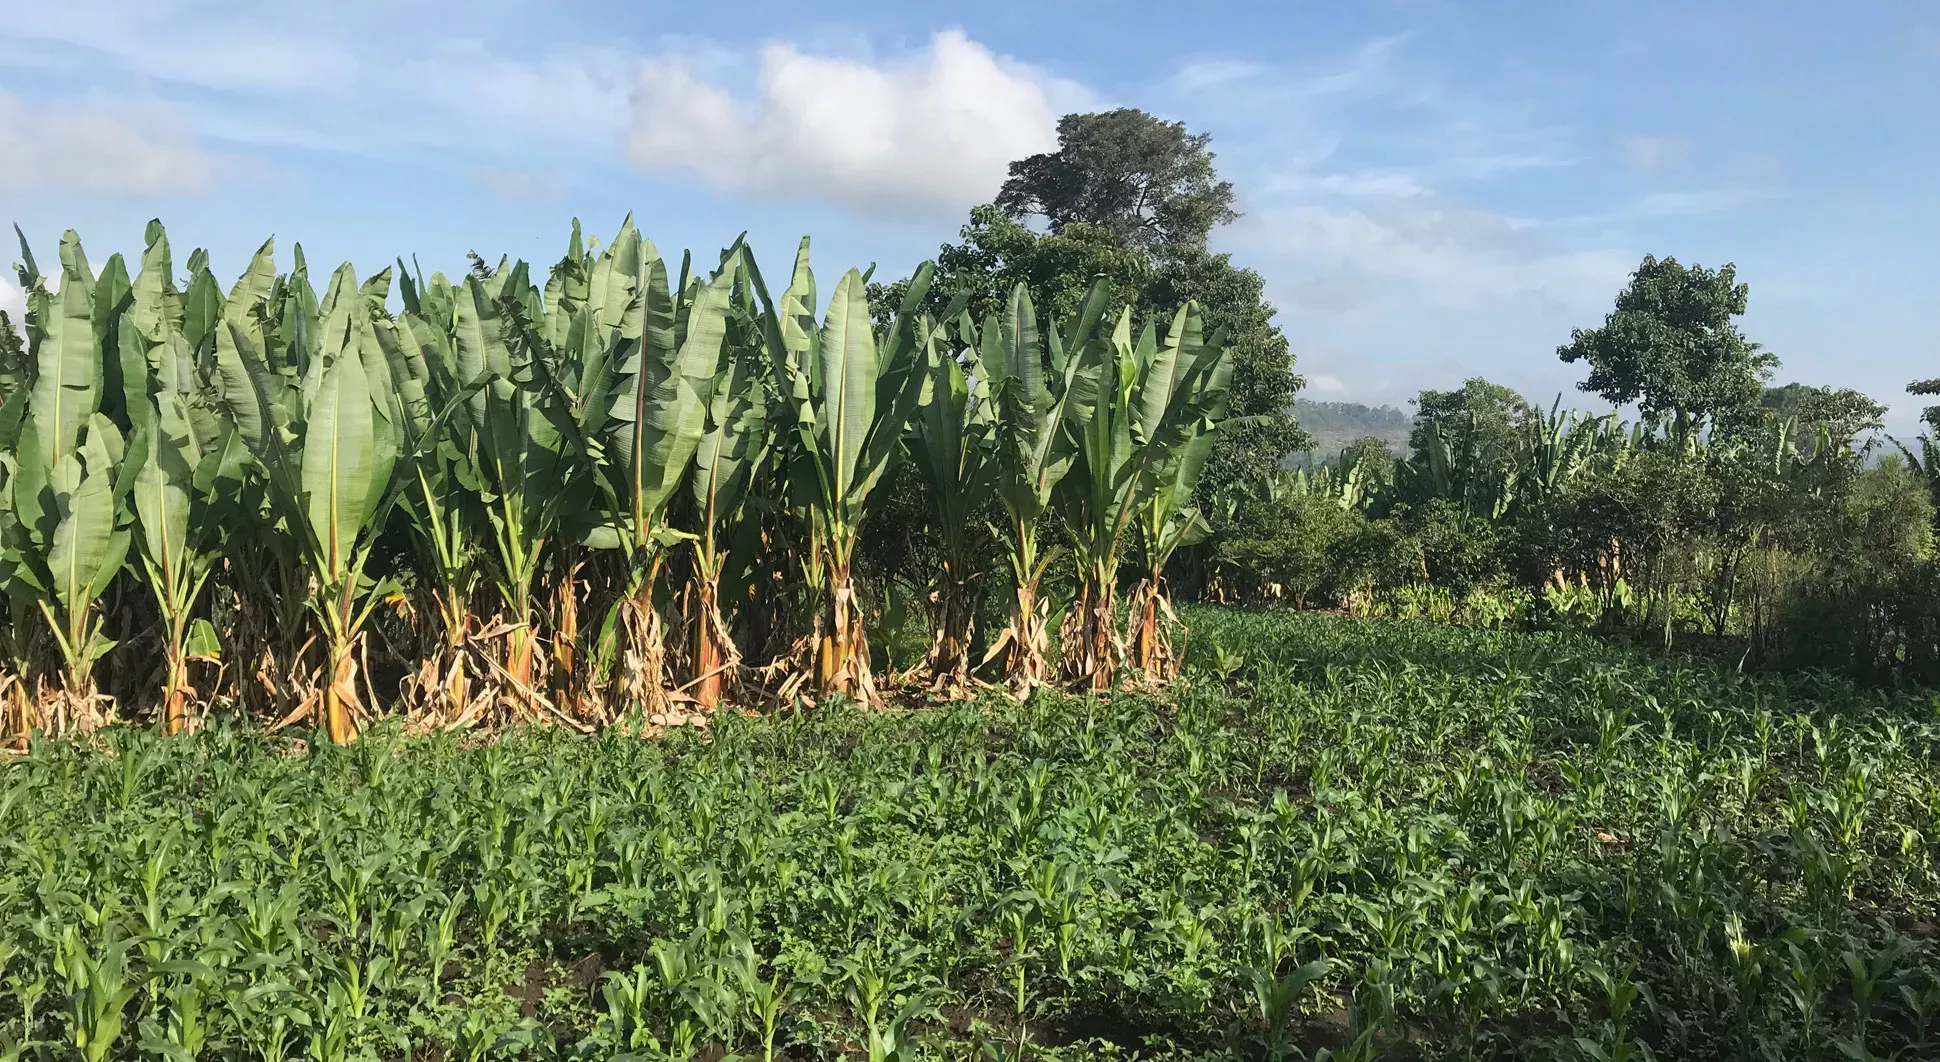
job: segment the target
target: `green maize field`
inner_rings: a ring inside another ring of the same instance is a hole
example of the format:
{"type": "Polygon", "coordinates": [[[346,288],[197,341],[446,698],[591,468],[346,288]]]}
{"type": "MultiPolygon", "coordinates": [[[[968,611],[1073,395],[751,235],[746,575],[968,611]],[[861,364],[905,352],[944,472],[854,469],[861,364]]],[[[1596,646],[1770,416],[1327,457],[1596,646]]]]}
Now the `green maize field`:
{"type": "Polygon", "coordinates": [[[645,737],[616,726],[589,737],[529,726],[488,735],[404,737],[389,723],[349,747],[222,722],[179,739],[111,727],[90,746],[46,742],[0,766],[0,1059],[50,1059],[871,1059],[1173,1058],[1922,1059],[1940,1058],[1940,880],[1933,847],[1940,824],[1940,705],[1931,696],[1867,691],[1828,680],[1750,678],[1580,639],[1274,612],[1189,609],[1184,678],[1161,696],[991,698],[915,712],[803,711],[645,737]]]}

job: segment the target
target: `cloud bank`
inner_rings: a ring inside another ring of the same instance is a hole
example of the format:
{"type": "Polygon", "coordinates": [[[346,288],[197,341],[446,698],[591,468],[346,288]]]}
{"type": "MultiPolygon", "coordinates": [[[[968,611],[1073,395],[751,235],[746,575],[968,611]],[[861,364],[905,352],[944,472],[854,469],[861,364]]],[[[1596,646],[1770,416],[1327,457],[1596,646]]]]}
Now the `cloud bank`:
{"type": "Polygon", "coordinates": [[[787,42],[762,47],[753,98],[743,98],[698,73],[694,64],[676,55],[642,61],[626,152],[629,162],[646,173],[692,175],[717,188],[759,196],[826,199],[867,211],[957,212],[994,196],[1012,160],[1055,148],[1060,85],[1028,66],[994,54],[958,30],[939,31],[922,54],[879,62],[810,54],[787,42]]]}

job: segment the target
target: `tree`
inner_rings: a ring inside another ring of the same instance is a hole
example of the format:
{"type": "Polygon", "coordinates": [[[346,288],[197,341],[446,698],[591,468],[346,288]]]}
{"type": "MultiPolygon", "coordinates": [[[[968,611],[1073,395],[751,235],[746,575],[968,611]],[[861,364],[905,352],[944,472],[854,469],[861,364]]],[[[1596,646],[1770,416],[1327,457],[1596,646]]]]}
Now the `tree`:
{"type": "Polygon", "coordinates": [[[1801,447],[1810,448],[1817,430],[1823,427],[1835,445],[1848,446],[1862,433],[1882,428],[1886,407],[1855,389],[1817,386],[1794,382],[1765,390],[1760,400],[1760,405],[1779,418],[1793,418],[1797,423],[1797,440],[1801,447]]]}
{"type": "Polygon", "coordinates": [[[1733,321],[1747,310],[1748,285],[1738,282],[1731,263],[1717,270],[1647,255],[1617,298],[1615,309],[1600,328],[1573,330],[1570,342],[1557,350],[1566,363],[1588,362],[1591,375],[1579,387],[1618,404],[1636,402],[1648,418],[1674,413],[1692,429],[1740,416],[1755,407],[1778,358],[1746,338],[1733,321]]]}
{"type": "Polygon", "coordinates": [[[1536,411],[1518,391],[1474,376],[1457,389],[1445,391],[1423,389],[1415,400],[1416,412],[1408,443],[1411,452],[1422,453],[1438,431],[1454,451],[1471,451],[1487,461],[1507,460],[1524,428],[1536,417],[1536,411]]]}
{"type": "MultiPolygon", "coordinates": [[[[1940,396],[1940,378],[1911,382],[1906,389],[1909,394],[1920,396],[1940,396]]],[[[1935,433],[1940,433],[1940,405],[1924,407],[1921,420],[1935,433]]]]}
{"type": "MultiPolygon", "coordinates": [[[[974,208],[956,243],[942,246],[925,311],[938,315],[960,298],[975,321],[1002,314],[1017,283],[1027,285],[1043,318],[1073,319],[1093,278],[1104,277],[1117,298],[1106,310],[1108,320],[1129,304],[1139,322],[1167,323],[1189,302],[1200,306],[1208,335],[1224,331],[1234,363],[1230,416],[1200,481],[1200,497],[1265,474],[1312,443],[1290,412],[1303,382],[1284,334],[1272,323],[1276,310],[1265,298],[1263,277],[1204,247],[1210,229],[1234,219],[1231,185],[1216,179],[1207,135],[1189,135],[1181,123],[1166,123],[1141,112],[1127,110],[1066,117],[1060,124],[1061,150],[1017,162],[996,203],[974,208]],[[1050,232],[1035,231],[1023,222],[1034,214],[1048,219],[1050,232]],[[1138,188],[1123,196],[1112,189],[1138,188]]],[[[872,312],[882,328],[903,298],[906,281],[871,287],[872,312]]]]}
{"type": "Polygon", "coordinates": [[[1311,448],[1312,440],[1292,415],[1293,403],[1305,380],[1294,371],[1295,360],[1286,337],[1272,322],[1276,308],[1264,299],[1264,280],[1258,272],[1233,266],[1228,255],[1210,253],[1202,249],[1183,249],[1160,261],[1139,301],[1142,309],[1162,321],[1190,302],[1201,307],[1209,334],[1223,331],[1234,367],[1229,412],[1238,420],[1223,427],[1200,482],[1200,496],[1205,499],[1226,486],[1268,474],[1289,455],[1311,448]]]}
{"type": "Polygon", "coordinates": [[[20,335],[5,311],[0,311],[0,394],[10,394],[13,387],[31,374],[31,366],[27,361],[25,348],[20,335]]]}
{"type": "MultiPolygon", "coordinates": [[[[1146,289],[1156,266],[1149,254],[1117,245],[1103,228],[1077,223],[1056,234],[1037,233],[991,204],[974,207],[955,244],[944,244],[937,255],[933,283],[921,309],[937,317],[958,299],[976,322],[1004,313],[1013,289],[1021,282],[1042,304],[1035,308],[1044,319],[1075,317],[1095,278],[1103,276],[1119,301],[1108,308],[1111,315],[1146,289]]],[[[886,328],[905,295],[908,279],[870,286],[872,314],[879,328],[886,328]]]]}
{"type": "Polygon", "coordinates": [[[1212,229],[1235,219],[1232,184],[1217,179],[1207,134],[1189,134],[1183,122],[1166,122],[1139,110],[1128,108],[1099,113],[1065,115],[1059,122],[1059,150],[1013,162],[995,204],[1013,219],[1042,216],[1055,236],[1074,224],[1093,225],[1107,231],[1115,245],[1156,252],[1166,249],[1203,249],[1212,229]]]}

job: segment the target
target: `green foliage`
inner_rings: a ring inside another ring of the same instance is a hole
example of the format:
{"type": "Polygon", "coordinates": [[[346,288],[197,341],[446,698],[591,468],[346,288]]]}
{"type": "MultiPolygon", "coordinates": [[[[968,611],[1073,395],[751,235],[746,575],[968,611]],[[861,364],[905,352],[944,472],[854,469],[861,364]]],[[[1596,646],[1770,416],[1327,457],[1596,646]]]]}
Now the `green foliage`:
{"type": "Polygon", "coordinates": [[[1429,448],[1432,436],[1441,435],[1451,448],[1473,450],[1482,461],[1497,465],[1510,461],[1520,438],[1537,417],[1537,412],[1518,391],[1475,376],[1453,391],[1422,390],[1415,400],[1416,411],[1408,436],[1408,450],[1419,454],[1429,448]]]}
{"type": "Polygon", "coordinates": [[[1648,418],[1670,413],[1696,424],[1727,422],[1756,406],[1778,358],[1744,337],[1734,321],[1746,311],[1749,286],[1738,282],[1732,264],[1716,270],[1647,255],[1617,298],[1616,307],[1599,328],[1573,330],[1571,341],[1557,350],[1565,363],[1586,362],[1591,373],[1581,387],[1615,404],[1637,403],[1648,418]]]}
{"type": "MultiPolygon", "coordinates": [[[[1940,379],[1920,380],[1909,384],[1906,389],[1907,393],[1918,396],[1933,396],[1940,395],[1940,379]]],[[[1935,433],[1940,434],[1940,405],[1925,407],[1922,412],[1922,421],[1935,433]]]]}
{"type": "Polygon", "coordinates": [[[1155,252],[1176,249],[1202,250],[1212,229],[1235,220],[1232,184],[1217,179],[1207,134],[1189,134],[1183,122],[1166,122],[1140,110],[1123,108],[1107,112],[1065,115],[1058,123],[1059,150],[1013,162],[995,203],[1011,218],[1043,217],[1054,235],[1078,224],[1103,230],[1115,245],[1155,252]]]}
{"type": "Polygon", "coordinates": [[[1765,390],[1759,403],[1780,420],[1792,420],[1798,427],[1799,446],[1810,446],[1815,433],[1823,427],[1833,445],[1847,447],[1853,446],[1861,435],[1882,429],[1886,407],[1854,389],[1816,386],[1794,382],[1765,390]]]}
{"type": "Polygon", "coordinates": [[[179,741],[110,730],[99,745],[42,744],[0,768],[9,857],[0,861],[0,1046],[21,1058],[693,1058],[1342,1058],[1927,1058],[1940,1040],[1940,947],[1924,929],[1940,900],[1932,843],[1940,823],[1930,766],[1940,745],[1929,699],[1817,678],[1790,682],[1659,660],[1583,637],[1196,608],[1188,681],[1167,697],[991,699],[919,713],[828,712],[721,718],[703,739],[516,729],[488,743],[378,729],[347,750],[220,725],[179,741]]]}
{"type": "MultiPolygon", "coordinates": [[[[925,309],[944,318],[949,305],[964,305],[975,322],[1003,312],[1013,289],[1021,282],[1032,293],[1042,320],[1076,320],[1093,279],[1104,278],[1114,299],[1104,310],[1108,320],[1130,305],[1137,324],[1166,325],[1186,305],[1197,305],[1209,334],[1223,331],[1234,365],[1230,411],[1234,420],[1217,442],[1202,477],[1200,500],[1268,472],[1313,443],[1290,412],[1294,397],[1304,384],[1284,335],[1275,325],[1261,275],[1205,248],[1209,231],[1232,220],[1230,185],[1216,180],[1206,135],[1189,135],[1182,124],[1162,122],[1136,110],[1119,111],[1066,117],[1061,124],[1061,151],[1017,162],[996,204],[974,207],[957,243],[942,246],[925,309]],[[1047,219],[1049,232],[1035,231],[1023,222],[1034,215],[1047,219]]],[[[903,297],[904,281],[873,287],[870,295],[879,326],[903,297]]]]}

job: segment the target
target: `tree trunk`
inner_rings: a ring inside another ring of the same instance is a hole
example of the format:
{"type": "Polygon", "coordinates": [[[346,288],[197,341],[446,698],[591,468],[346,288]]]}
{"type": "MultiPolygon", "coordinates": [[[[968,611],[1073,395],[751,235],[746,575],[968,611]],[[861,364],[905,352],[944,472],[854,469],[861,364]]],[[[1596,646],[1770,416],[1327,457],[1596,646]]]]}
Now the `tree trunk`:
{"type": "Polygon", "coordinates": [[[187,700],[188,695],[187,664],[179,639],[172,639],[166,650],[167,658],[165,663],[167,676],[164,691],[164,733],[171,736],[183,733],[188,729],[190,722],[187,700]]]}
{"type": "Polygon", "coordinates": [[[719,608],[719,572],[712,567],[697,565],[695,583],[694,666],[695,670],[694,699],[706,711],[718,709],[725,686],[726,673],[739,664],[739,654],[719,608]]]}
{"type": "Polygon", "coordinates": [[[1012,602],[1010,660],[1008,670],[1008,682],[1015,695],[1026,696],[1045,683],[1048,675],[1049,630],[1043,604],[1038,599],[1036,582],[1017,586],[1012,602]]]}
{"type": "Polygon", "coordinates": [[[551,644],[551,694],[554,705],[560,711],[575,719],[583,718],[583,707],[580,703],[578,677],[575,672],[577,631],[577,577],[581,563],[576,552],[569,552],[562,575],[555,590],[554,629],[551,644]]]}
{"type": "Polygon", "coordinates": [[[534,692],[532,683],[535,643],[535,635],[527,617],[522,616],[521,621],[508,632],[506,671],[511,686],[510,699],[515,714],[537,719],[540,715],[533,696],[534,692]]]}
{"type": "Polygon", "coordinates": [[[35,707],[22,678],[11,671],[0,672],[0,741],[11,743],[17,742],[24,746],[35,726],[35,707]]]}

